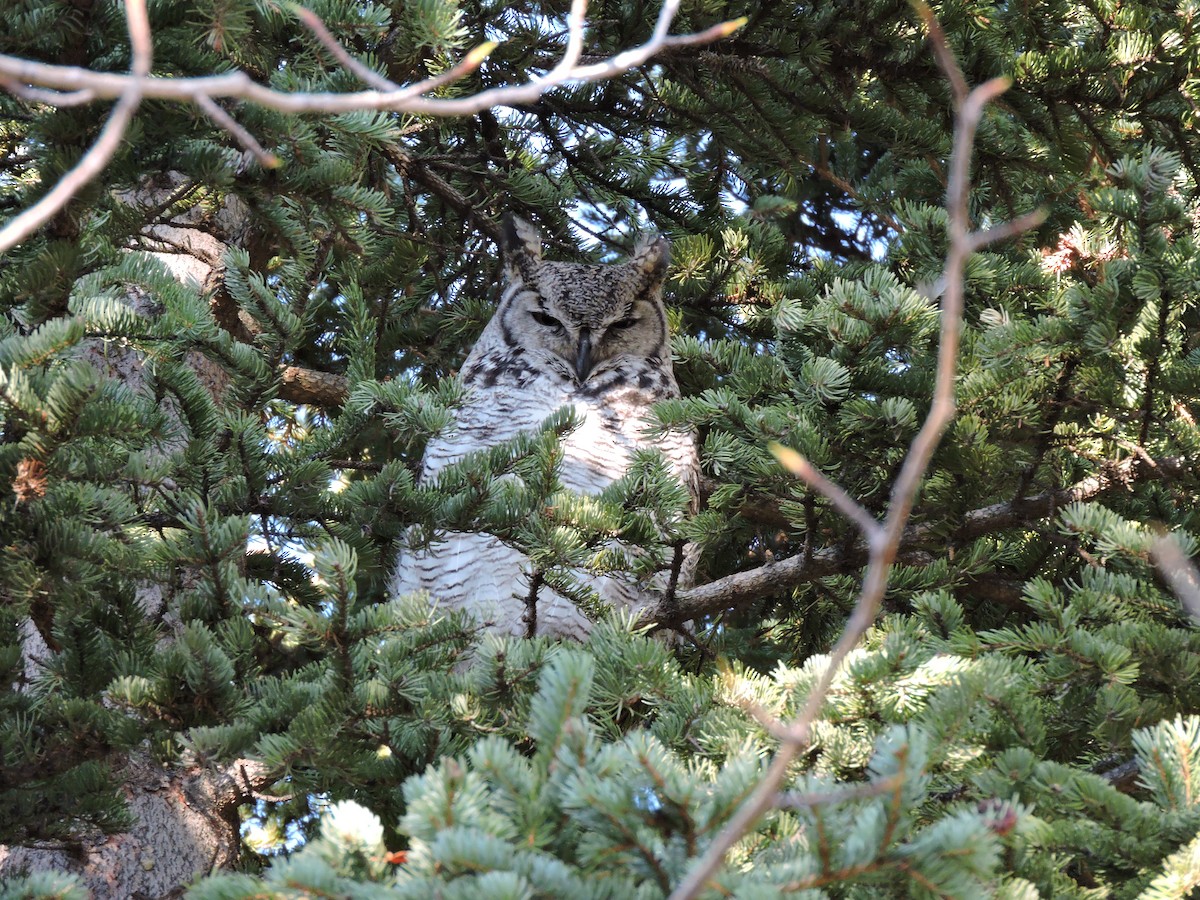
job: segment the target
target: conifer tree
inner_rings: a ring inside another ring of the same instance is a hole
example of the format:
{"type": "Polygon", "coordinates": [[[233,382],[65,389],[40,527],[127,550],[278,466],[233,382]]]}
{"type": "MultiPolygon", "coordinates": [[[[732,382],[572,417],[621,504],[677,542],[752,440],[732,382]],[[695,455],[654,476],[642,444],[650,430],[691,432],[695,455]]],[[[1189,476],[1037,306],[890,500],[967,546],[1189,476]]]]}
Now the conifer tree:
{"type": "Polygon", "coordinates": [[[129,119],[101,172],[0,258],[0,897],[169,896],[188,887],[193,897],[1186,897],[1200,882],[1200,633],[1183,602],[1196,597],[1200,374],[1197,8],[1157,2],[935,3],[930,17],[901,2],[681,2],[667,43],[635,67],[517,97],[486,92],[525,84],[577,50],[579,66],[599,65],[654,38],[659,3],[595,0],[579,46],[580,3],[316,0],[304,7],[247,0],[149,5],[150,60],[118,4],[26,0],[7,9],[0,33],[0,215],[9,220],[38,203],[122,114],[129,119]],[[570,415],[418,486],[420,452],[463,396],[454,375],[497,301],[499,218],[508,211],[540,224],[556,259],[607,260],[652,226],[673,241],[667,292],[682,399],[658,406],[659,425],[696,430],[705,480],[703,502],[678,535],[702,546],[701,579],[637,623],[604,616],[585,645],[495,638],[469,619],[384,590],[398,545],[449,529],[499,531],[539,559],[565,558],[615,532],[633,544],[681,506],[662,471],[649,463],[594,502],[544,503],[556,491],[554,446],[570,415]],[[835,657],[874,555],[870,529],[896,508],[893,492],[935,394],[942,302],[962,287],[955,412],[925,471],[877,612],[845,658],[835,657]],[[949,283],[956,95],[1000,77],[1012,81],[979,120],[962,223],[976,233],[1024,220],[972,254],[949,283]],[[426,82],[426,99],[479,105],[294,111],[242,92],[168,95],[173,80],[235,73],[290,96],[346,95],[426,82]],[[761,814],[730,830],[784,747],[796,755],[761,814]],[[132,89],[69,79],[143,66],[158,79],[132,89]],[[670,646],[645,632],[690,620],[696,642],[670,646]],[[962,85],[945,76],[938,53],[956,58],[962,85]],[[503,488],[515,471],[531,488],[519,497],[503,488]]]}

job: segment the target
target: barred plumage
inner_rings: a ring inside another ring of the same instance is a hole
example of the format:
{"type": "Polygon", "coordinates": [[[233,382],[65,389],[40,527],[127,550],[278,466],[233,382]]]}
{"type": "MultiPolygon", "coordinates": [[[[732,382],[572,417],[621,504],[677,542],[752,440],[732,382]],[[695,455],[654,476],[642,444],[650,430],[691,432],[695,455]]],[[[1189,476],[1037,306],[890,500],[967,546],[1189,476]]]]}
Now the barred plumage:
{"type": "MultiPolygon", "coordinates": [[[[559,479],[564,488],[594,495],[624,475],[635,450],[660,449],[674,475],[696,497],[699,466],[693,434],[669,432],[651,440],[646,436],[647,414],[655,401],[679,396],[671,365],[669,331],[661,297],[669,252],[665,239],[643,241],[626,264],[586,265],[543,261],[539,236],[530,224],[511,216],[505,220],[505,260],[509,279],[496,312],[464,364],[462,378],[468,393],[452,427],[429,442],[423,462],[423,481],[470,453],[536,428],[561,407],[572,405],[583,424],[563,438],[559,479]]],[[[393,596],[423,591],[444,608],[467,609],[494,631],[518,635],[531,633],[584,638],[592,624],[571,600],[544,585],[531,584],[530,559],[491,535],[453,532],[425,549],[401,555],[391,586],[393,596]]],[[[642,607],[660,597],[664,579],[639,584],[626,577],[574,573],[608,604],[629,610],[642,607]]],[[[687,585],[694,567],[694,553],[686,552],[677,583],[687,585]]]]}

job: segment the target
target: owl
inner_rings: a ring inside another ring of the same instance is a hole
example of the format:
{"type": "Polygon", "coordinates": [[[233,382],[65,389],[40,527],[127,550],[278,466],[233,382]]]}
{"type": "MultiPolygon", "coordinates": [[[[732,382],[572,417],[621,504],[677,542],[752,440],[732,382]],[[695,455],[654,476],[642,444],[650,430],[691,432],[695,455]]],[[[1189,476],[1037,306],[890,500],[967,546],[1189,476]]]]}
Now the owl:
{"type": "MultiPolygon", "coordinates": [[[[643,239],[627,262],[605,266],[544,261],[541,238],[533,226],[517,217],[505,216],[502,245],[507,279],[496,311],[460,370],[465,396],[452,425],[428,442],[422,465],[422,482],[469,454],[537,428],[562,407],[572,407],[579,426],[562,437],[558,479],[563,487],[584,494],[596,494],[624,475],[636,451],[660,450],[671,473],[696,498],[699,469],[694,434],[672,431],[648,436],[650,407],[657,401],[680,396],[672,369],[668,323],[661,296],[670,248],[665,238],[643,239]]],[[[493,632],[521,636],[543,635],[584,639],[593,624],[572,600],[545,584],[526,555],[490,534],[452,532],[437,535],[425,549],[402,552],[389,589],[392,597],[424,592],[441,608],[467,610],[493,632]]],[[[647,579],[574,570],[570,574],[611,607],[636,612],[661,598],[670,575],[647,579]]],[[[689,585],[696,563],[691,546],[676,554],[676,588],[689,585]]]]}

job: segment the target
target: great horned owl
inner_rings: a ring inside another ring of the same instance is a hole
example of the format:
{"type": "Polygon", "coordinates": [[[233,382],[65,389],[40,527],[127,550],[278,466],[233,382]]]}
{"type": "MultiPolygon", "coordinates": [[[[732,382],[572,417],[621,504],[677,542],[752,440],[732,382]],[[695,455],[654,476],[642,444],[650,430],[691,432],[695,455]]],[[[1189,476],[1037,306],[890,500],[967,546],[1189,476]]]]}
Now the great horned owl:
{"type": "MultiPolygon", "coordinates": [[[[669,331],[661,294],[670,250],[664,238],[645,239],[624,264],[592,265],[544,261],[539,233],[523,219],[505,217],[503,247],[507,280],[496,312],[466,360],[461,373],[466,396],[451,426],[428,443],[423,460],[422,482],[468,454],[534,429],[562,407],[573,407],[581,424],[562,439],[559,480],[565,489],[595,495],[624,475],[636,450],[659,449],[672,473],[696,498],[699,466],[693,434],[672,431],[648,438],[648,413],[653,402],[680,396],[672,369],[669,331]]],[[[584,638],[592,624],[574,602],[540,581],[526,555],[489,534],[452,532],[438,537],[425,549],[401,554],[391,585],[391,596],[425,592],[443,608],[468,610],[493,631],[520,636],[535,634],[584,638]]],[[[631,611],[660,598],[668,576],[645,580],[575,571],[572,575],[611,606],[631,611]]],[[[687,586],[692,576],[694,553],[676,553],[676,587],[687,586]]]]}

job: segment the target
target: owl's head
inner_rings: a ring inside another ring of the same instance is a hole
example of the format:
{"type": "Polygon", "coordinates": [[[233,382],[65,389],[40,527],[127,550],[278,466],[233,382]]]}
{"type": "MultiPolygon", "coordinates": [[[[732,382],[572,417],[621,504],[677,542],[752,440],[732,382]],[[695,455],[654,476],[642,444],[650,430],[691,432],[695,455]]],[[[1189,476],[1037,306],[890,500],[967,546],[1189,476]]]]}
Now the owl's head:
{"type": "Polygon", "coordinates": [[[603,265],[578,264],[543,261],[541,237],[532,225],[511,214],[504,217],[504,258],[511,286],[510,299],[498,312],[507,339],[525,349],[563,362],[581,385],[594,373],[629,359],[669,359],[669,334],[662,298],[663,281],[669,261],[669,242],[655,235],[641,241],[627,262],[603,265]]]}

